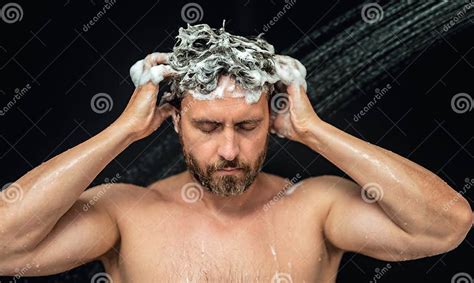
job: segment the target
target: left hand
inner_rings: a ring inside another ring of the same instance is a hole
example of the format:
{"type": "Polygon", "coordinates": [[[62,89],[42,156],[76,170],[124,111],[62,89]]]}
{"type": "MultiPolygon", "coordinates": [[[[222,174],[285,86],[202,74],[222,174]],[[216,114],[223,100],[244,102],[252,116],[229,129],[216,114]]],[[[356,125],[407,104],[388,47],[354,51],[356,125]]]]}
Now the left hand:
{"type": "Polygon", "coordinates": [[[294,141],[302,142],[305,137],[314,123],[319,123],[321,120],[314,110],[303,86],[293,82],[286,89],[287,93],[281,92],[272,97],[271,106],[271,112],[272,114],[270,123],[271,123],[270,129],[271,133],[275,133],[282,138],[287,138],[294,141]]]}

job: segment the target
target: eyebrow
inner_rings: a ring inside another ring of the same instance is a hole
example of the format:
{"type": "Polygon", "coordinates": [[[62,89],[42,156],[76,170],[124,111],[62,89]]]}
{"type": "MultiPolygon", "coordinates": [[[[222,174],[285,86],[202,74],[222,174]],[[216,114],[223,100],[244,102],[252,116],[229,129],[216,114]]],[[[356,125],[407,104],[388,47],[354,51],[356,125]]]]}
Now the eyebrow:
{"type": "MultiPolygon", "coordinates": [[[[197,118],[198,119],[193,118],[192,117],[191,122],[196,125],[209,124],[215,124],[219,125],[223,123],[219,121],[202,118],[203,119],[197,118]]],[[[235,125],[246,124],[255,124],[259,123],[264,119],[262,118],[252,118],[250,119],[246,119],[235,123],[235,125]]]]}

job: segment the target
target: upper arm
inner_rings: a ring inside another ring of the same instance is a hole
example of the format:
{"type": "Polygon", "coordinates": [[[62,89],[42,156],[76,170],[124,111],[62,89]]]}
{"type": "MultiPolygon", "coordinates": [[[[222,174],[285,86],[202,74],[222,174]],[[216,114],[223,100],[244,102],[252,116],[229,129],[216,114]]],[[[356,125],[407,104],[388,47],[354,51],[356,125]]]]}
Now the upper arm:
{"type": "Polygon", "coordinates": [[[6,269],[12,272],[19,269],[24,276],[56,274],[76,267],[96,259],[111,249],[118,240],[120,236],[118,227],[110,208],[113,204],[113,199],[117,192],[124,189],[125,184],[104,184],[84,191],[76,202],[59,220],[47,236],[34,248],[30,250],[21,251],[9,257],[6,269]]]}
{"type": "Polygon", "coordinates": [[[377,202],[368,202],[363,199],[361,195],[361,187],[356,183],[347,179],[335,176],[323,176],[317,178],[317,186],[328,195],[331,203],[328,207],[327,217],[323,228],[326,239],[334,246],[344,251],[348,251],[363,254],[378,259],[388,261],[398,261],[423,257],[439,253],[439,243],[422,235],[414,237],[408,233],[392,221],[377,202]]]}

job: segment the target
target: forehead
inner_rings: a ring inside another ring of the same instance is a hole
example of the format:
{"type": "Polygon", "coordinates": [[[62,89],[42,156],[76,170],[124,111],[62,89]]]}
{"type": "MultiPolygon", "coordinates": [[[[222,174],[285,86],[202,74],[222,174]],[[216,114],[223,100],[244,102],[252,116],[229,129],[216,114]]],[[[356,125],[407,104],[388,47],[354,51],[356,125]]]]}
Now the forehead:
{"type": "Polygon", "coordinates": [[[208,95],[213,96],[218,96],[220,97],[210,100],[205,100],[194,98],[191,94],[187,94],[183,99],[181,105],[187,109],[183,115],[187,115],[191,118],[204,118],[214,120],[231,120],[264,117],[265,111],[267,111],[267,101],[264,94],[262,94],[257,102],[253,103],[246,103],[245,96],[249,94],[250,91],[240,88],[236,81],[228,76],[221,76],[219,79],[217,88],[208,95]]]}

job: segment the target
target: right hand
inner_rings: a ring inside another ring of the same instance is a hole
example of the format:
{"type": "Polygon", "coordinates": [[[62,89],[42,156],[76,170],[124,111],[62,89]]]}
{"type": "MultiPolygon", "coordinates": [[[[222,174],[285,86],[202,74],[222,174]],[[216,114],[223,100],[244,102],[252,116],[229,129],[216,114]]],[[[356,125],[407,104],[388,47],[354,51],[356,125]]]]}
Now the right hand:
{"type": "MultiPolygon", "coordinates": [[[[138,86],[135,90],[125,110],[115,122],[117,124],[121,127],[124,127],[138,140],[146,137],[158,129],[163,122],[171,115],[174,115],[179,111],[167,102],[159,107],[157,105],[157,97],[159,89],[159,84],[155,84],[151,80],[143,84],[138,86]]],[[[167,62],[167,54],[163,53],[154,53],[147,56],[144,61],[143,68],[143,73],[155,66],[167,62]]],[[[171,77],[175,72],[168,72],[164,74],[164,78],[171,77]]]]}

